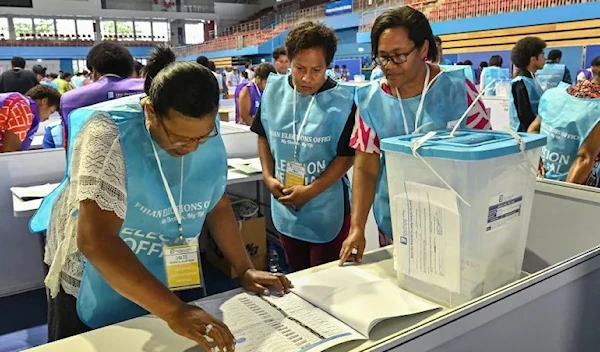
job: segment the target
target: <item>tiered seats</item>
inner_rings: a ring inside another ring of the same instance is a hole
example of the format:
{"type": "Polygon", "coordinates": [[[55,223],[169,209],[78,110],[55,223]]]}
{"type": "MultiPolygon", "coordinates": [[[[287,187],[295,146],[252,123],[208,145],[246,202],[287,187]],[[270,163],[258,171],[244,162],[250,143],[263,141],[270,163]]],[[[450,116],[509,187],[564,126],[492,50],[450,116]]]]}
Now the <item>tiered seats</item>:
{"type": "MultiPolygon", "coordinates": [[[[20,33],[15,40],[6,39],[4,35],[0,34],[0,46],[57,46],[61,47],[70,46],[94,46],[95,38],[91,35],[65,35],[61,34],[57,35],[25,33],[20,33]]],[[[129,46],[150,46],[155,43],[160,42],[167,42],[167,38],[163,36],[157,36],[153,39],[149,36],[139,36],[135,38],[131,35],[121,35],[119,36],[104,36],[102,40],[111,40],[123,42],[124,45],[129,46]]]]}

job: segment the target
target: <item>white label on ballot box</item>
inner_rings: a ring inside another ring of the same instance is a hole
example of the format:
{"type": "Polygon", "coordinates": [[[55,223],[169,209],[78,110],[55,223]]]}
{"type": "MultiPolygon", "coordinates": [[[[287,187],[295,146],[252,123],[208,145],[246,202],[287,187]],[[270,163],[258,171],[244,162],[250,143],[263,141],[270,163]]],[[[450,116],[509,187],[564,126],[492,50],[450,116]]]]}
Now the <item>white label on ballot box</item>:
{"type": "Polygon", "coordinates": [[[460,216],[458,212],[458,200],[455,194],[446,189],[408,182],[404,182],[400,189],[400,193],[394,197],[396,213],[391,215],[395,220],[400,233],[394,240],[399,242],[394,245],[396,260],[396,269],[411,277],[457,292],[460,288],[460,216]]]}
{"type": "Polygon", "coordinates": [[[486,229],[488,232],[512,223],[520,218],[523,199],[522,195],[502,194],[491,198],[490,197],[487,224],[486,229]]]}

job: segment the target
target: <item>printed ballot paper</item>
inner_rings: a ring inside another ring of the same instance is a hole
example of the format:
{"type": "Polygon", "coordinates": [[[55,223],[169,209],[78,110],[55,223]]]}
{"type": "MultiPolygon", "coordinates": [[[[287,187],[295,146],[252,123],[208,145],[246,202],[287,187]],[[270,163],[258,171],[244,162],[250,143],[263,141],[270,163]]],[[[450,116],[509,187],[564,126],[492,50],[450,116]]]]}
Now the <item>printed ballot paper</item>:
{"type": "Polygon", "coordinates": [[[236,351],[246,352],[255,351],[267,352],[322,351],[339,344],[350,341],[368,339],[371,329],[378,323],[386,319],[410,315],[433,310],[440,307],[399,288],[393,281],[378,278],[357,267],[334,267],[294,280],[295,287],[291,293],[282,297],[273,296],[261,297],[246,293],[240,293],[220,300],[198,301],[196,304],[226,323],[237,340],[236,351]]]}

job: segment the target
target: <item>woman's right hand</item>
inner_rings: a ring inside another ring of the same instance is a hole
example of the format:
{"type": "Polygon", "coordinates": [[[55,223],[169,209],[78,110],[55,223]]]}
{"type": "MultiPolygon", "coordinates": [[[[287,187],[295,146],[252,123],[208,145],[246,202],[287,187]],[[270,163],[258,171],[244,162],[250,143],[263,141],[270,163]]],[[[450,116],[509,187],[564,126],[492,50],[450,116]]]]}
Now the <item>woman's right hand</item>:
{"type": "Polygon", "coordinates": [[[223,352],[227,351],[230,352],[235,350],[235,338],[226,325],[209,314],[202,309],[193,305],[183,304],[167,321],[170,328],[176,333],[196,342],[207,351],[215,351],[216,349],[212,349],[208,341],[205,336],[208,335],[214,342],[219,351],[223,352]],[[212,326],[207,330],[207,326],[212,326]]]}
{"type": "Polygon", "coordinates": [[[340,253],[340,258],[339,265],[341,266],[348,262],[354,262],[361,263],[363,255],[366,245],[365,233],[364,228],[356,227],[352,227],[348,236],[342,245],[340,253]],[[355,249],[356,253],[352,253],[355,249]]]}
{"type": "Polygon", "coordinates": [[[276,200],[286,195],[283,194],[283,190],[285,187],[277,178],[273,177],[270,177],[265,180],[265,184],[276,200]]]}

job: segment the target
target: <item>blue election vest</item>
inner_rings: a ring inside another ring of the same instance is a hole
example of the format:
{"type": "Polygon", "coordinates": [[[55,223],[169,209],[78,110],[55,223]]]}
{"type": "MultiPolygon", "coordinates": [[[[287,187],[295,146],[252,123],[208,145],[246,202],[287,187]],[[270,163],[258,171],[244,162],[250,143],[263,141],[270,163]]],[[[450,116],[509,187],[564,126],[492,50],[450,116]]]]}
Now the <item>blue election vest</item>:
{"type": "Polygon", "coordinates": [[[496,84],[503,80],[508,80],[510,76],[508,68],[504,68],[492,66],[493,67],[487,67],[482,70],[481,77],[481,84],[480,86],[482,90],[490,84],[493,80],[495,82],[486,90],[485,95],[488,96],[496,96],[496,84]]]}
{"type": "MultiPolygon", "coordinates": [[[[106,102],[76,110],[69,115],[70,131],[69,149],[73,149],[76,137],[86,122],[99,112],[107,113],[112,116],[119,130],[121,147],[123,151],[127,180],[127,214],[120,231],[120,237],[132,250],[143,265],[165,285],[166,277],[162,254],[163,243],[178,238],[178,225],[167,196],[152,148],[153,141],[146,129],[143,108],[140,104],[140,94],[106,102]]],[[[183,221],[183,235],[187,238],[194,238],[200,233],[206,216],[220,200],[225,190],[227,179],[227,156],[222,138],[218,136],[202,144],[196,151],[181,158],[173,157],[157,146],[157,150],[166,178],[176,199],[183,187],[183,197],[179,208],[183,221]],[[182,161],[184,168],[182,185],[180,181],[182,161]]],[[[83,323],[92,328],[97,328],[147,314],[145,310],[119,294],[107,284],[90,262],[84,258],[84,270],[77,301],[77,312],[83,323]]],[[[30,224],[48,224],[55,196],[46,198],[30,224]]],[[[69,164],[66,177],[61,186],[69,183],[69,164]]],[[[71,216],[78,216],[76,211],[71,216]]],[[[45,228],[35,228],[39,231],[45,228]]]]}
{"type": "Polygon", "coordinates": [[[536,78],[543,91],[553,88],[557,87],[563,79],[566,70],[566,66],[562,64],[552,63],[546,63],[542,69],[536,72],[536,78]]]}
{"type": "MultiPolygon", "coordinates": [[[[516,76],[512,81],[512,86],[517,82],[522,81],[525,85],[529,98],[529,102],[533,112],[537,117],[538,113],[538,108],[540,99],[543,93],[543,91],[538,83],[535,78],[531,78],[523,76],[516,76]]],[[[514,101],[514,97],[511,91],[510,98],[510,105],[509,110],[510,126],[514,131],[519,132],[527,132],[521,130],[522,128],[521,123],[519,119],[514,101]]]]}
{"type": "Polygon", "coordinates": [[[547,145],[542,148],[542,158],[545,170],[545,178],[561,181],[565,181],[571,166],[575,159],[579,149],[591,132],[600,121],[600,99],[591,99],[574,97],[567,92],[568,84],[560,83],[558,87],[548,90],[542,97],[540,101],[539,112],[541,119],[541,134],[547,135],[547,145]]]}
{"type": "MultiPolygon", "coordinates": [[[[299,137],[296,162],[304,164],[306,169],[305,184],[310,184],[324,172],[329,165],[337,156],[337,145],[353,107],[353,88],[339,84],[334,88],[315,94],[310,112],[306,115],[313,96],[305,96],[295,92],[289,83],[287,75],[273,75],[269,76],[261,105],[261,120],[267,136],[275,164],[275,177],[285,184],[287,162],[294,162],[294,149],[295,144],[292,124],[296,121],[296,134],[303,127],[299,137]],[[296,116],[294,119],[294,94],[296,94],[296,116]],[[305,114],[307,119],[303,125],[305,114]]],[[[285,206],[272,197],[271,206],[274,225],[279,232],[286,236],[313,243],[330,243],[341,231],[344,219],[344,184],[347,180],[343,178],[307,203],[298,211],[285,206]]]]}
{"type": "MultiPolygon", "coordinates": [[[[467,109],[467,87],[463,68],[453,69],[448,67],[435,81],[428,91],[425,97],[419,127],[423,126],[420,132],[426,133],[433,130],[445,129],[453,126],[467,109]]],[[[362,121],[376,132],[379,140],[390,137],[405,135],[406,131],[397,98],[384,92],[379,82],[372,82],[371,84],[357,87],[356,92],[356,102],[362,121]]],[[[385,153],[381,159],[375,199],[373,206],[375,219],[381,232],[388,238],[392,238],[392,227],[390,209],[390,198],[388,189],[385,153]]],[[[415,116],[421,97],[421,95],[415,97],[402,99],[407,120],[409,133],[413,133],[415,128],[415,116]]],[[[464,119],[462,126],[467,123],[464,119]]]]}
{"type": "Polygon", "coordinates": [[[468,79],[473,83],[475,83],[475,75],[474,71],[472,67],[468,65],[446,65],[440,64],[439,67],[443,69],[445,71],[449,70],[460,69],[459,68],[464,70],[465,76],[468,79]]]}
{"type": "Polygon", "coordinates": [[[64,136],[64,130],[62,126],[62,120],[57,120],[45,126],[45,131],[44,138],[42,146],[43,149],[62,148],[64,146],[63,142],[64,136]]]}

